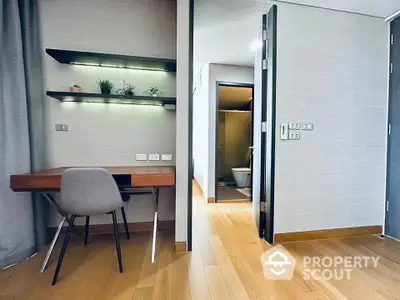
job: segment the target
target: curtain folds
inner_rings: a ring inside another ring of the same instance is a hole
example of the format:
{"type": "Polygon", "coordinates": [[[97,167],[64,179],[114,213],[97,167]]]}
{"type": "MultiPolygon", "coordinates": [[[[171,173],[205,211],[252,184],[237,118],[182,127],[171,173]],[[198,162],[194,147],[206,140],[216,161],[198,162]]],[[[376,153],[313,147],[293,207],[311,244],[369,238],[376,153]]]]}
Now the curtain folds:
{"type": "MultiPolygon", "coordinates": [[[[40,31],[39,8],[38,0],[18,0],[21,24],[21,31],[25,72],[25,80],[27,101],[30,144],[30,149],[31,171],[38,171],[45,168],[45,125],[44,85],[42,67],[42,53],[40,31]]],[[[47,228],[49,220],[49,206],[48,202],[41,199],[41,195],[37,193],[33,193],[33,202],[34,222],[36,249],[38,250],[43,246],[47,244],[47,228]]]]}
{"type": "Polygon", "coordinates": [[[1,1],[0,6],[0,146],[0,268],[17,262],[31,255],[46,242],[46,235],[48,208],[44,205],[46,201],[40,201],[39,196],[26,193],[15,193],[9,189],[9,175],[43,168],[45,155],[44,150],[45,145],[44,134],[43,88],[40,38],[39,34],[38,9],[37,0],[20,0],[18,1],[1,1]]]}

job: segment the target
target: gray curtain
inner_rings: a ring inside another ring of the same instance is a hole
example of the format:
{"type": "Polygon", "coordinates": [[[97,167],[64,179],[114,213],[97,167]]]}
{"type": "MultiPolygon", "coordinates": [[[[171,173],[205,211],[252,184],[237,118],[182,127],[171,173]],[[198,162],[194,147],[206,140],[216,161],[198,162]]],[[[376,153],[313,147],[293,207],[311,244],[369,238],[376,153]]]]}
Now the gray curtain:
{"type": "Polygon", "coordinates": [[[44,136],[43,88],[38,6],[37,0],[3,0],[0,4],[0,125],[0,268],[17,262],[29,256],[46,243],[46,233],[48,218],[48,208],[46,202],[40,200],[40,195],[25,193],[14,193],[9,187],[9,176],[12,174],[28,172],[43,168],[45,155],[44,150],[45,145],[44,136]]]}

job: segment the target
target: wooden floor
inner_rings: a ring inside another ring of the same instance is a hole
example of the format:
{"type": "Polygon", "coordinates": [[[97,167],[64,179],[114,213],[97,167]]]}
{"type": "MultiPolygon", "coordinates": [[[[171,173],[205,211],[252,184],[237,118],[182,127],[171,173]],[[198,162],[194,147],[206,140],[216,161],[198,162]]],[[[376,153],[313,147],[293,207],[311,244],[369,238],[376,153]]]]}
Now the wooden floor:
{"type": "Polygon", "coordinates": [[[150,264],[150,233],[133,234],[132,241],[122,240],[123,259],[125,272],[120,275],[117,270],[117,261],[112,236],[93,237],[88,246],[84,247],[81,241],[72,243],[67,253],[57,285],[50,286],[55,266],[55,258],[53,257],[48,270],[43,274],[38,273],[44,252],[14,267],[0,272],[0,299],[38,299],[43,300],[76,299],[113,299],[117,300],[146,299],[178,300],[185,299],[213,300],[235,299],[239,300],[254,299],[392,299],[400,299],[400,243],[371,237],[326,240],[288,244],[284,246],[299,260],[305,255],[381,255],[380,264],[377,269],[371,268],[356,269],[349,281],[307,281],[302,279],[301,270],[296,264],[295,277],[290,281],[269,281],[264,278],[261,267],[260,255],[271,247],[258,238],[251,216],[251,207],[249,203],[205,204],[203,199],[197,196],[194,203],[195,208],[194,233],[194,249],[192,253],[177,254],[173,252],[174,247],[172,233],[162,232],[156,264],[150,264]]]}

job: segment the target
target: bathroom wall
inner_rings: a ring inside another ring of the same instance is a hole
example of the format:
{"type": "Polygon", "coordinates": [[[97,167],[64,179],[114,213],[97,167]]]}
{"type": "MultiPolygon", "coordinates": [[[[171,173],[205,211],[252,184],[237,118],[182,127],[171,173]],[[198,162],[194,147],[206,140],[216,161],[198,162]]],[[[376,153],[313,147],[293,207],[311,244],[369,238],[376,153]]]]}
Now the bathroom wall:
{"type": "Polygon", "coordinates": [[[251,112],[219,112],[218,136],[219,150],[219,156],[218,177],[223,177],[224,182],[232,182],[234,181],[231,169],[237,167],[249,167],[249,161],[247,157],[251,139],[251,112]]]}

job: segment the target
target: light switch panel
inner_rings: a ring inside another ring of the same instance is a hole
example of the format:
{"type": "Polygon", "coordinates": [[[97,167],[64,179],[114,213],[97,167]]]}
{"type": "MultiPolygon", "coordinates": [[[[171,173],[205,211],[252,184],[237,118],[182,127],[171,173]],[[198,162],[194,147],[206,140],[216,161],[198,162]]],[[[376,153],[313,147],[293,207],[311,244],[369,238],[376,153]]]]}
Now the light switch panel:
{"type": "Polygon", "coordinates": [[[161,160],[164,161],[172,161],[173,156],[171,155],[173,154],[162,154],[161,156],[161,160]]]}
{"type": "Polygon", "coordinates": [[[136,161],[147,161],[147,154],[136,154],[136,161]]]}
{"type": "Polygon", "coordinates": [[[289,129],[288,128],[288,123],[283,123],[282,125],[281,123],[280,132],[280,136],[281,140],[288,140],[289,129]]]}
{"type": "Polygon", "coordinates": [[[158,154],[149,154],[149,161],[156,161],[160,160],[160,155],[158,154]]]}

